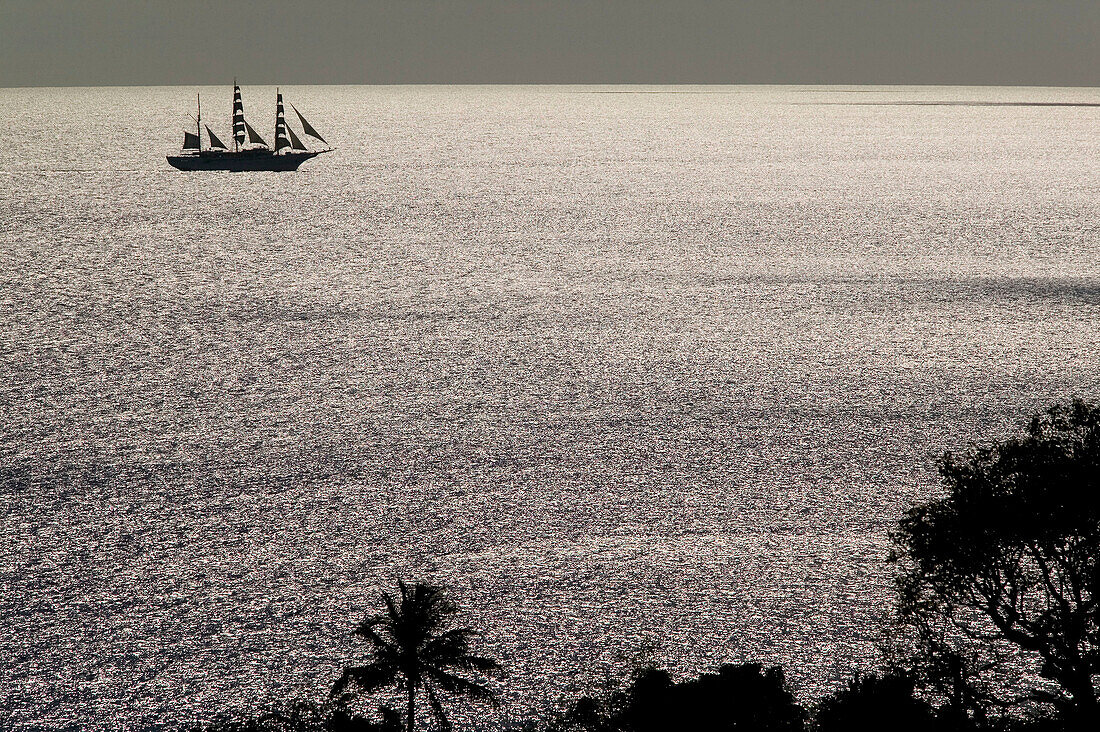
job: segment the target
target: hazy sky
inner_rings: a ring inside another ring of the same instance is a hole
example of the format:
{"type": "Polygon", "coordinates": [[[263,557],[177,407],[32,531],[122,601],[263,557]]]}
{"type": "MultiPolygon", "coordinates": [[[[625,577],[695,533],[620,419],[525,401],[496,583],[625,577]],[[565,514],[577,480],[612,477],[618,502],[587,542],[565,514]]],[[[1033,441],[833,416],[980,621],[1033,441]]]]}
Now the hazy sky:
{"type": "Polygon", "coordinates": [[[1100,85],[1100,0],[361,0],[223,0],[0,0],[0,86],[132,84],[225,84],[235,76],[246,83],[864,83],[1100,85]]]}

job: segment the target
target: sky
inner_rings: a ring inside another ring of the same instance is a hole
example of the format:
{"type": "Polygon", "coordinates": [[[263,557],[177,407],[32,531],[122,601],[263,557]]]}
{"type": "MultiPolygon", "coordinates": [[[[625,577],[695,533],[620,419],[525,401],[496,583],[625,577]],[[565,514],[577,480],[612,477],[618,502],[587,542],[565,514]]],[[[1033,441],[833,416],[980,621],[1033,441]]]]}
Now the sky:
{"type": "Polygon", "coordinates": [[[978,84],[1100,86],[1100,0],[359,0],[222,0],[0,0],[0,86],[227,84],[235,77],[245,84],[594,83],[978,84]]]}

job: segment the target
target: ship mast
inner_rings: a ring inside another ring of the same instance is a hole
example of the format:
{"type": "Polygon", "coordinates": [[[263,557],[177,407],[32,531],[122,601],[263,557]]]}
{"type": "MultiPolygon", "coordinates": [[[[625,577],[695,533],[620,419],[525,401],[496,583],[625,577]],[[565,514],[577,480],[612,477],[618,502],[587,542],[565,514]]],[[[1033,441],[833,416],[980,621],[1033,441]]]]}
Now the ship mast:
{"type": "Polygon", "coordinates": [[[231,116],[231,133],[234,143],[234,151],[235,153],[239,151],[239,147],[236,132],[236,106],[237,84],[236,76],[233,80],[234,90],[234,97],[231,116]]]}
{"type": "Polygon", "coordinates": [[[200,154],[202,148],[201,143],[202,139],[201,134],[201,97],[199,93],[197,93],[197,108],[196,129],[196,133],[198,137],[198,145],[200,154]]]}

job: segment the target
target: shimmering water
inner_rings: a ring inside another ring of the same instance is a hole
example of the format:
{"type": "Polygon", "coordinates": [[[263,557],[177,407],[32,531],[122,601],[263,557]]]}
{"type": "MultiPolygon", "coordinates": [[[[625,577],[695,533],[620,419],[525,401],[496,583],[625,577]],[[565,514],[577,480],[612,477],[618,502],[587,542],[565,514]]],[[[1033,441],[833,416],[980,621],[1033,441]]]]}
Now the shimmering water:
{"type": "MultiPolygon", "coordinates": [[[[0,726],[117,729],[176,722],[293,695],[321,695],[357,650],[348,630],[396,577],[429,577],[449,585],[506,669],[504,717],[520,715],[624,670],[640,653],[686,673],[745,658],[785,664],[805,699],[874,657],[878,618],[889,610],[885,533],[903,509],[933,492],[936,453],[1005,434],[1036,408],[1072,395],[1100,396],[1100,108],[1085,106],[890,105],[883,102],[1100,102],[1097,89],[728,88],[682,89],[309,87],[283,90],[339,148],[293,174],[181,174],[164,163],[194,98],[189,88],[0,90],[0,501],[0,726]]],[[[228,88],[204,89],[204,110],[227,136],[228,88]]],[[[246,111],[267,128],[275,90],[245,88],[246,111]]]]}

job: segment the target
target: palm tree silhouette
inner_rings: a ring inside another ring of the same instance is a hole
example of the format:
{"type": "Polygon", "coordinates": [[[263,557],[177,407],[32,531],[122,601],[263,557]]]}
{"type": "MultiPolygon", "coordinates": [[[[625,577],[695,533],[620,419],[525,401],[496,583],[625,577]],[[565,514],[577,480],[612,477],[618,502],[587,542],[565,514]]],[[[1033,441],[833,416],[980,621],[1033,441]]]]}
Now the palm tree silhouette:
{"type": "Polygon", "coordinates": [[[367,665],[347,667],[332,688],[331,696],[341,696],[351,684],[368,693],[384,687],[395,686],[407,692],[406,732],[414,731],[417,694],[423,688],[434,717],[442,730],[450,730],[450,725],[439,697],[439,692],[495,703],[495,694],[483,681],[484,675],[495,675],[501,668],[495,661],[470,653],[470,640],[478,634],[470,628],[447,628],[458,608],[444,594],[442,588],[418,582],[410,587],[399,580],[399,597],[382,592],[386,612],[368,617],[352,632],[370,642],[372,657],[367,665]]]}

